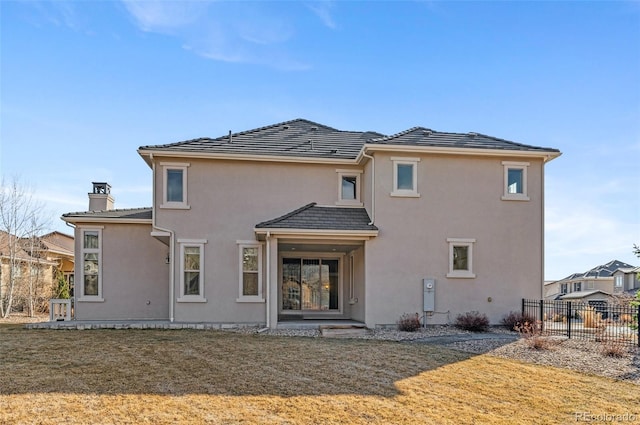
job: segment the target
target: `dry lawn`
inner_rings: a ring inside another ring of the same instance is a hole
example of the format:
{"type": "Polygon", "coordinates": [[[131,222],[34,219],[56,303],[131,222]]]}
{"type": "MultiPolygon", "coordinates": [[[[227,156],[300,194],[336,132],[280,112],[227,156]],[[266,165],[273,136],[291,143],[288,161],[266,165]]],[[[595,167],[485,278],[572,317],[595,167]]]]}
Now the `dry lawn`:
{"type": "Polygon", "coordinates": [[[167,330],[102,330],[78,331],[25,330],[19,325],[0,325],[0,423],[20,424],[25,423],[49,424],[126,423],[320,424],[451,424],[576,423],[575,412],[590,412],[594,414],[635,415],[640,423],[640,393],[637,385],[550,367],[533,365],[484,355],[478,356],[433,346],[379,341],[300,338],[247,335],[213,331],[167,330]]]}

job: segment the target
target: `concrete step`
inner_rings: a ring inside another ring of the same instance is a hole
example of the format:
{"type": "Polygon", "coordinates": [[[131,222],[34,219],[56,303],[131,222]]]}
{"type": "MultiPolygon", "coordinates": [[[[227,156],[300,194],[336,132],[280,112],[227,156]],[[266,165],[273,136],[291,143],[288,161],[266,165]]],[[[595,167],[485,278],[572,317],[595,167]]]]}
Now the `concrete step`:
{"type": "Polygon", "coordinates": [[[366,335],[368,334],[368,329],[363,326],[353,326],[349,325],[347,326],[320,326],[320,332],[322,337],[332,337],[336,338],[345,337],[350,337],[366,335]]]}

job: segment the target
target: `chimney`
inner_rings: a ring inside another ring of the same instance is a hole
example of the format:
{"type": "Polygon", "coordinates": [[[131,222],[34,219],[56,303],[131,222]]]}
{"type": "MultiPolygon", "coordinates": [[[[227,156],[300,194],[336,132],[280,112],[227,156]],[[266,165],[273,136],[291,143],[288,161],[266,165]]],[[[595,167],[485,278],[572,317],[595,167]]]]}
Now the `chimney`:
{"type": "Polygon", "coordinates": [[[92,182],[93,186],[93,192],[88,194],[89,198],[89,211],[93,211],[114,210],[114,198],[110,194],[111,187],[108,183],[104,182],[92,182]]]}

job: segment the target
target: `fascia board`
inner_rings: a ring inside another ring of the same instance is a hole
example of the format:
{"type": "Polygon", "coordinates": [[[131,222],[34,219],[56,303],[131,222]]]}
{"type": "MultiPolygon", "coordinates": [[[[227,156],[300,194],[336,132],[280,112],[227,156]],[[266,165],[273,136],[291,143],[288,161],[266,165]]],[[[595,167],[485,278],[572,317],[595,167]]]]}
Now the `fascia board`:
{"type": "Polygon", "coordinates": [[[147,164],[151,166],[151,156],[156,157],[175,157],[184,158],[207,159],[233,160],[244,161],[273,162],[296,163],[329,164],[347,164],[352,165],[357,164],[356,159],[322,158],[324,157],[308,157],[265,155],[237,154],[207,153],[199,152],[177,151],[164,151],[142,150],[138,149],[138,154],[141,155],[147,164]]]}
{"type": "Polygon", "coordinates": [[[360,160],[364,152],[403,152],[426,153],[460,155],[487,156],[515,157],[532,158],[543,158],[546,163],[562,155],[562,152],[546,151],[528,151],[514,150],[492,149],[466,148],[455,148],[427,146],[403,145],[379,145],[365,144],[357,159],[360,160]]]}
{"type": "Polygon", "coordinates": [[[74,224],[77,223],[98,223],[121,224],[152,224],[152,219],[126,219],[110,217],[62,217],[63,221],[74,224]]]}
{"type": "Polygon", "coordinates": [[[369,239],[378,235],[378,231],[364,231],[342,230],[301,229],[279,228],[254,228],[254,232],[257,234],[265,234],[269,233],[273,235],[285,235],[291,238],[325,237],[328,238],[334,237],[347,238],[352,238],[360,240],[369,239]]]}

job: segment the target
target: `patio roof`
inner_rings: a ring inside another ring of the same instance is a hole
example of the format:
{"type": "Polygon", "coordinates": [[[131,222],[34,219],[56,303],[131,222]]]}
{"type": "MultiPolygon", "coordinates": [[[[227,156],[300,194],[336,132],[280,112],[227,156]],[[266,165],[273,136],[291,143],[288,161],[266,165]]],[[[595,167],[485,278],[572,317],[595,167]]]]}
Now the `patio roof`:
{"type": "Polygon", "coordinates": [[[366,209],[361,207],[347,207],[319,206],[314,202],[276,218],[256,224],[254,229],[257,234],[274,233],[315,235],[342,235],[377,236],[378,228],[372,224],[366,209]]]}

